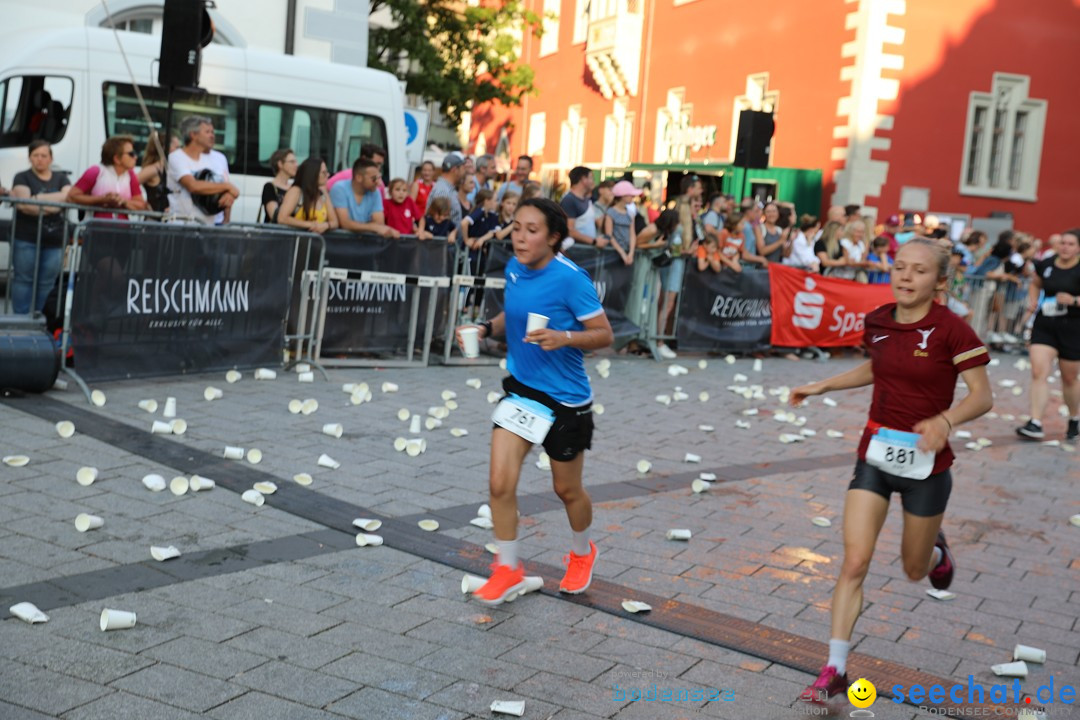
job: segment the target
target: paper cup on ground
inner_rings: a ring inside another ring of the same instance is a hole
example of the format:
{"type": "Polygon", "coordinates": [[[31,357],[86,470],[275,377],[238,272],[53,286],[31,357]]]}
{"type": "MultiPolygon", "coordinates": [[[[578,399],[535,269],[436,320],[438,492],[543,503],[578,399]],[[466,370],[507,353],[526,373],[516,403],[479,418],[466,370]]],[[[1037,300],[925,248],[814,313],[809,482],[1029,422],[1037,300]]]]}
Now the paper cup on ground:
{"type": "Polygon", "coordinates": [[[122,629],[127,629],[135,626],[137,621],[136,613],[111,609],[104,609],[101,614],[100,619],[100,627],[102,631],[108,631],[122,629]]]}
{"type": "Polygon", "coordinates": [[[71,437],[75,434],[75,427],[73,422],[69,421],[61,421],[56,423],[55,427],[58,434],[61,438],[67,439],[71,437]]]}
{"type": "Polygon", "coordinates": [[[501,393],[494,391],[489,391],[486,398],[489,404],[493,404],[499,401],[503,397],[501,393]]]}
{"type": "Polygon", "coordinates": [[[491,518],[481,517],[477,517],[470,520],[470,524],[480,528],[489,530],[493,529],[494,525],[491,518]]]}
{"type": "Polygon", "coordinates": [[[1080,527],[1080,513],[1075,515],[1071,516],[1069,520],[1071,524],[1075,526],[1080,527]]]}
{"type": "Polygon", "coordinates": [[[712,482],[716,481],[717,477],[715,473],[707,472],[700,472],[698,478],[708,482],[712,482]]]}
{"type": "Polygon", "coordinates": [[[147,412],[152,414],[156,412],[158,408],[158,404],[156,400],[152,399],[146,399],[138,402],[138,407],[143,410],[147,412]]]}
{"type": "Polygon", "coordinates": [[[687,452],[684,457],[684,462],[689,463],[701,463],[701,456],[687,452]]]}
{"type": "Polygon", "coordinates": [[[106,404],[106,396],[104,392],[99,390],[94,390],[91,394],[91,402],[96,406],[101,407],[106,404]]]}
{"type": "Polygon", "coordinates": [[[273,370],[264,368],[260,368],[255,371],[254,376],[256,380],[272,380],[276,379],[276,372],[273,370]]]}
{"type": "Polygon", "coordinates": [[[392,382],[383,382],[381,386],[381,391],[384,393],[393,393],[397,392],[399,388],[397,384],[392,382]]]}
{"type": "Polygon", "coordinates": [[[536,467],[541,470],[551,470],[550,457],[546,452],[541,452],[538,457],[536,464],[536,467]]]}
{"type": "Polygon", "coordinates": [[[167,482],[161,475],[155,474],[148,474],[142,478],[142,484],[149,490],[156,492],[164,491],[167,486],[167,482]]]}
{"type": "Polygon", "coordinates": [[[424,448],[421,439],[411,439],[407,441],[405,450],[408,456],[412,457],[416,457],[422,453],[424,448]]]}
{"type": "Polygon", "coordinates": [[[398,410],[397,416],[398,420],[404,422],[410,420],[411,416],[410,411],[406,408],[402,408],[398,410]]]}
{"type": "Polygon", "coordinates": [[[317,400],[309,398],[303,401],[301,409],[302,414],[307,415],[313,414],[318,409],[319,405],[317,400]]]}
{"type": "Polygon", "coordinates": [[[298,374],[305,373],[311,371],[311,365],[308,363],[299,363],[294,366],[294,371],[298,374]]]}
{"type": "Polygon", "coordinates": [[[247,459],[250,464],[258,464],[262,461],[263,457],[262,451],[256,448],[251,448],[253,449],[248,450],[246,454],[247,459]]]}
{"type": "Polygon", "coordinates": [[[254,505],[258,507],[263,505],[265,501],[265,496],[256,490],[252,489],[246,491],[241,495],[241,499],[245,502],[254,505]]]}
{"type": "Polygon", "coordinates": [[[322,454],[318,460],[318,465],[322,467],[328,467],[326,468],[336,469],[340,467],[340,463],[332,458],[326,454],[322,454]]]}
{"type": "Polygon", "coordinates": [[[161,421],[154,421],[152,425],[151,432],[153,434],[172,434],[172,426],[171,422],[161,421]]]}
{"type": "Polygon", "coordinates": [[[623,609],[631,613],[646,612],[652,609],[650,605],[641,601],[631,600],[623,600],[622,605],[623,609]]]}
{"type": "Polygon", "coordinates": [[[442,391],[440,398],[444,401],[452,400],[457,398],[457,392],[447,389],[442,391]]]}
{"type": "Polygon", "coordinates": [[[169,484],[170,492],[177,496],[181,496],[187,493],[190,487],[190,483],[187,477],[181,476],[177,476],[172,479],[169,484]]]}
{"type": "Polygon", "coordinates": [[[477,516],[486,518],[491,519],[492,515],[491,509],[489,505],[485,503],[480,506],[477,511],[477,516]]]}
{"type": "Polygon", "coordinates": [[[832,523],[828,518],[822,516],[818,516],[811,519],[811,521],[814,525],[825,528],[831,527],[832,523]]]}
{"type": "Polygon", "coordinates": [[[422,419],[419,414],[415,414],[411,416],[410,426],[409,430],[411,434],[420,434],[422,426],[422,419]]]}
{"type": "Polygon", "coordinates": [[[356,534],[356,544],[361,547],[374,546],[381,546],[383,543],[383,538],[379,535],[363,533],[356,534]]]}
{"type": "Polygon", "coordinates": [[[397,452],[401,452],[406,450],[408,444],[408,440],[403,437],[396,437],[393,444],[394,448],[397,452]]]}
{"type": "Polygon", "coordinates": [[[216,487],[216,482],[207,478],[197,475],[193,475],[189,482],[189,486],[192,491],[198,492],[210,490],[216,487]]]}
{"type": "Polygon", "coordinates": [[[21,467],[27,465],[31,459],[27,456],[21,455],[4,456],[2,461],[6,464],[12,467],[21,467]]]}
{"type": "Polygon", "coordinates": [[[458,331],[462,344],[462,352],[464,357],[470,359],[479,357],[479,328],[475,327],[466,327],[458,331]]]}
{"type": "Polygon", "coordinates": [[[466,385],[474,389],[479,389],[482,385],[482,381],[478,378],[471,378],[466,380],[466,385]]]}
{"type": "Polygon", "coordinates": [[[313,483],[313,479],[311,475],[307,473],[299,473],[293,476],[293,481],[302,486],[309,486],[313,483]]]}
{"type": "Polygon", "coordinates": [[[242,374],[236,370],[231,370],[226,373],[226,380],[229,384],[233,384],[237,382],[242,378],[242,374]]]}
{"type": "Polygon", "coordinates": [[[831,407],[837,407],[838,405],[837,401],[836,401],[831,398],[825,397],[822,401],[826,406],[831,407]]]}
{"type": "Polygon", "coordinates": [[[1022,661],[1038,663],[1042,664],[1046,662],[1046,651],[1041,649],[1020,644],[1017,644],[1014,649],[1013,656],[1014,661],[1022,661]]]}
{"type": "Polygon", "coordinates": [[[275,483],[268,481],[262,481],[254,483],[253,487],[254,489],[264,495],[269,495],[275,493],[277,489],[277,487],[275,483]]]}
{"type": "Polygon", "coordinates": [[[206,401],[211,401],[223,398],[223,392],[221,389],[214,387],[210,386],[204,389],[204,397],[206,401]]]}
{"type": "Polygon", "coordinates": [[[161,562],[179,557],[181,553],[175,546],[151,546],[151,555],[154,560],[161,562]]]}
{"type": "Polygon", "coordinates": [[[289,400],[288,409],[290,413],[295,415],[300,413],[303,407],[303,401],[296,399],[289,400]]]}
{"type": "Polygon", "coordinates": [[[430,519],[426,519],[418,522],[418,526],[423,530],[428,532],[432,532],[438,530],[439,524],[436,520],[430,519]]]}
{"type": "Polygon", "coordinates": [[[1026,662],[1022,661],[1013,662],[994,665],[991,668],[995,675],[1009,677],[1026,678],[1028,674],[1028,670],[1026,662]]]}
{"type": "Polygon", "coordinates": [[[92,484],[99,477],[99,469],[92,467],[82,467],[77,471],[76,478],[79,485],[88,486],[92,484]]]}
{"type": "Polygon", "coordinates": [[[518,594],[525,594],[539,590],[543,587],[544,581],[542,577],[538,576],[526,576],[524,579],[525,587],[518,594]]]}
{"type": "Polygon", "coordinates": [[[488,581],[484,578],[465,573],[463,576],[461,583],[461,590],[462,594],[466,594],[474,592],[484,585],[488,581]]]}
{"type": "Polygon", "coordinates": [[[527,334],[535,330],[542,329],[548,327],[549,317],[536,313],[529,312],[527,318],[526,336],[527,334]]]}
{"type": "Polygon", "coordinates": [[[667,539],[672,540],[681,540],[685,541],[691,539],[693,533],[688,529],[669,529],[666,534],[667,539]]]}
{"type": "Polygon", "coordinates": [[[185,420],[177,418],[172,420],[169,424],[172,434],[179,435],[183,435],[189,426],[185,420]]]}
{"type": "Polygon", "coordinates": [[[382,522],[377,519],[361,518],[357,518],[352,521],[352,525],[367,532],[375,532],[382,526],[382,522]]]}
{"type": "Polygon", "coordinates": [[[314,383],[314,373],[310,371],[298,373],[298,381],[302,383],[314,383]]]}
{"type": "Polygon", "coordinates": [[[955,593],[942,589],[930,588],[926,590],[926,594],[940,601],[946,601],[954,599],[957,597],[955,593]]]}
{"type": "Polygon", "coordinates": [[[490,708],[491,712],[522,717],[525,711],[525,701],[509,701],[497,700],[492,702],[490,708]]]}
{"type": "Polygon", "coordinates": [[[327,423],[322,428],[322,433],[337,438],[341,438],[343,434],[343,427],[341,424],[333,423],[327,423]]]}
{"type": "Polygon", "coordinates": [[[464,428],[451,428],[450,433],[453,437],[458,438],[468,435],[468,430],[464,428]]]}
{"type": "Polygon", "coordinates": [[[163,411],[163,418],[170,419],[175,418],[176,414],[176,397],[168,397],[166,400],[163,411]]]}
{"type": "Polygon", "coordinates": [[[432,417],[427,417],[424,424],[427,430],[432,430],[442,426],[442,421],[436,418],[432,417]]]}
{"type": "Polygon", "coordinates": [[[493,555],[498,555],[498,545],[492,542],[488,542],[490,543],[485,544],[485,550],[489,553],[493,555]]]}
{"type": "Polygon", "coordinates": [[[638,473],[642,474],[646,474],[651,470],[652,466],[648,460],[642,459],[637,462],[636,469],[638,473]]]}
{"type": "Polygon", "coordinates": [[[75,520],[75,524],[77,531],[83,533],[89,530],[97,529],[103,526],[103,518],[85,513],[80,513],[75,520]]]}
{"type": "Polygon", "coordinates": [[[699,478],[692,481],[691,488],[694,493],[699,494],[706,491],[711,487],[711,483],[699,478]]]}
{"type": "Polygon", "coordinates": [[[30,624],[36,624],[48,622],[49,617],[32,603],[28,602],[22,602],[9,607],[9,612],[14,616],[30,624]]]}
{"type": "Polygon", "coordinates": [[[244,448],[232,446],[226,446],[224,450],[223,457],[227,459],[236,460],[243,459],[245,453],[244,448]]]}

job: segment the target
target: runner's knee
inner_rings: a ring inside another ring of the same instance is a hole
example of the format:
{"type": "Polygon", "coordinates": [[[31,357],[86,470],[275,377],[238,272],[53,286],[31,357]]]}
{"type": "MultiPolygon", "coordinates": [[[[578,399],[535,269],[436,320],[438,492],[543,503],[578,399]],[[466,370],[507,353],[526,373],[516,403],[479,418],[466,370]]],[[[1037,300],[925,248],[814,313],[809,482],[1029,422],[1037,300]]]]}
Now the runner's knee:
{"type": "Polygon", "coordinates": [[[862,582],[868,572],[870,566],[872,555],[871,553],[856,552],[855,553],[845,552],[841,570],[841,578],[845,580],[862,582]]]}

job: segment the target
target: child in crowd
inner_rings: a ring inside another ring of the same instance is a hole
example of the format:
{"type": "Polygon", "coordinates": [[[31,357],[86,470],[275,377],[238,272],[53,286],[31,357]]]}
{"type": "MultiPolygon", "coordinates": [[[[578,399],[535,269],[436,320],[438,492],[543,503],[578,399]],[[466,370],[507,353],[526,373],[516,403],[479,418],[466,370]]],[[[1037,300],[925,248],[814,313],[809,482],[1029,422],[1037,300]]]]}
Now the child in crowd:
{"type": "Polygon", "coordinates": [[[415,202],[409,195],[408,185],[404,179],[398,178],[392,180],[389,186],[389,201],[384,204],[385,224],[397,230],[403,235],[416,235],[418,229],[417,224],[420,220],[421,216],[415,202]]]}
{"type": "Polygon", "coordinates": [[[507,240],[512,232],[514,215],[520,198],[519,194],[513,191],[507,191],[503,196],[502,200],[499,204],[499,226],[495,234],[496,239],[501,240],[507,240]]]}
{"type": "Polygon", "coordinates": [[[613,189],[614,200],[612,206],[608,208],[603,223],[603,233],[612,239],[612,246],[621,257],[625,265],[632,265],[637,242],[634,216],[631,212],[629,206],[634,199],[642,193],[630,182],[625,180],[617,182],[613,189]]]}
{"type": "Polygon", "coordinates": [[[890,283],[891,261],[888,254],[890,242],[889,238],[884,236],[878,236],[873,241],[867,258],[868,284],[886,284],[890,283]]]}
{"type": "Polygon", "coordinates": [[[716,235],[712,233],[707,233],[705,239],[699,242],[696,250],[697,266],[699,273],[709,269],[718,273],[722,270],[725,265],[722,260],[723,256],[716,235]]]}
{"type": "Polygon", "coordinates": [[[743,214],[736,211],[728,215],[719,234],[720,261],[735,272],[741,272],[742,268],[740,260],[745,252],[745,247],[743,233],[743,214]]]}
{"type": "Polygon", "coordinates": [[[469,260],[470,274],[477,275],[482,273],[488,253],[488,242],[494,238],[499,227],[499,215],[496,210],[497,202],[493,191],[485,188],[478,191],[475,198],[475,208],[471,214],[462,220],[461,229],[461,234],[464,244],[469,250],[469,260]]]}
{"type": "Polygon", "coordinates": [[[421,220],[418,236],[419,240],[426,240],[435,237],[445,237],[448,243],[452,244],[456,243],[457,228],[450,218],[451,209],[449,199],[443,196],[428,200],[428,212],[421,220]]]}

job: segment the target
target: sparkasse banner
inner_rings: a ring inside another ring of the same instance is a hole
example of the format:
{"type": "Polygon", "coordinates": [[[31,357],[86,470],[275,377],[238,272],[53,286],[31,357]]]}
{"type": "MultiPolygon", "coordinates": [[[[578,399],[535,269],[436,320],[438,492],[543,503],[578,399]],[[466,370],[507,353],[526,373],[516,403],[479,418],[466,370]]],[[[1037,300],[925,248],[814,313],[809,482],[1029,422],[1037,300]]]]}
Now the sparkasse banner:
{"type": "Polygon", "coordinates": [[[866,284],[814,274],[770,262],[769,273],[773,314],[771,344],[777,347],[834,347],[857,346],[862,345],[865,315],[880,306],[893,301],[892,289],[886,284],[866,284]]]}

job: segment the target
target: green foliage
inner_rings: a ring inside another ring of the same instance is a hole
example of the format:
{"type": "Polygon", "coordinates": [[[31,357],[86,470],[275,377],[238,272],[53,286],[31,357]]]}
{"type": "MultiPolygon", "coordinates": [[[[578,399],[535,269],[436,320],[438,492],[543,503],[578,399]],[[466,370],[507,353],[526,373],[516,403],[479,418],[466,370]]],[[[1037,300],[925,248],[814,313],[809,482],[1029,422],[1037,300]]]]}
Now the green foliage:
{"type": "Polygon", "coordinates": [[[521,0],[507,0],[495,7],[474,7],[449,0],[372,0],[371,12],[387,9],[395,27],[369,27],[369,66],[391,72],[406,82],[407,91],[440,103],[443,114],[455,125],[472,104],[495,100],[509,106],[519,105],[526,94],[535,94],[534,75],[531,67],[518,64],[516,32],[541,35],[541,17],[525,8],[521,0]]]}

